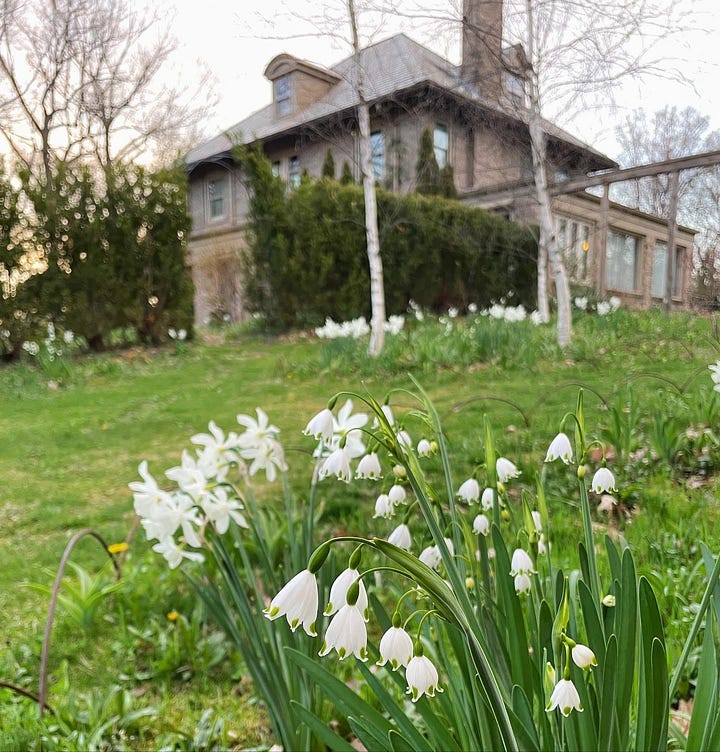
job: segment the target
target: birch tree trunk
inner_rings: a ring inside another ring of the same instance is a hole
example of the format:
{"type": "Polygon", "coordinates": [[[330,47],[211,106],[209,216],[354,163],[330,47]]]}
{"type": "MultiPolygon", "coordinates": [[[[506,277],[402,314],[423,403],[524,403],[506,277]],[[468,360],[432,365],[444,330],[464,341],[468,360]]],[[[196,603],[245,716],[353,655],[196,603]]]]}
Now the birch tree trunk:
{"type": "Polygon", "coordinates": [[[383,270],[380,249],[377,215],[377,206],[370,139],[370,124],[369,109],[365,97],[364,76],[360,59],[360,50],[354,0],[348,0],[348,12],[352,32],[355,79],[354,83],[358,101],[359,144],[365,209],[366,240],[369,269],[371,304],[371,330],[369,352],[370,356],[378,356],[382,351],[384,344],[385,303],[383,270]]]}

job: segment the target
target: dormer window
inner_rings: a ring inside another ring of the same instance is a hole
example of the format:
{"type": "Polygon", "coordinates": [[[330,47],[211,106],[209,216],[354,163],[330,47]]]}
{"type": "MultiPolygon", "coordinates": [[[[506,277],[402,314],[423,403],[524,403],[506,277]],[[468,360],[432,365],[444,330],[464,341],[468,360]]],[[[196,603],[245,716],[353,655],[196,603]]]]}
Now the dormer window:
{"type": "Polygon", "coordinates": [[[291,100],[292,90],[291,84],[289,76],[282,76],[274,81],[274,85],[276,109],[277,117],[281,117],[290,113],[292,108],[292,104],[291,100]]]}

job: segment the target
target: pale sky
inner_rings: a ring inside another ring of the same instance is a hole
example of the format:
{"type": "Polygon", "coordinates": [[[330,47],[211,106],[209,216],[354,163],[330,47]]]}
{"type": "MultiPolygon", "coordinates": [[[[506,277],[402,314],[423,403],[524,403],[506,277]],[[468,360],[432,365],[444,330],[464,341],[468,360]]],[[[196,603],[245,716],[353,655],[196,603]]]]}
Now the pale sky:
{"type": "MultiPolygon", "coordinates": [[[[301,31],[301,22],[292,16],[308,17],[324,6],[314,0],[242,0],[238,3],[190,0],[165,0],[168,21],[181,46],[184,61],[174,73],[190,81],[205,65],[215,76],[219,101],[213,112],[208,114],[208,136],[212,137],[269,103],[271,99],[270,83],[263,77],[263,69],[275,55],[284,52],[327,66],[334,65],[350,53],[350,49],[331,37],[291,38],[301,31]],[[270,26],[262,24],[262,18],[270,19],[270,26]]],[[[694,31],[687,30],[662,52],[676,61],[666,63],[669,70],[680,58],[685,75],[693,80],[694,88],[663,80],[641,85],[629,81],[617,99],[618,108],[614,111],[595,112],[566,121],[557,115],[558,124],[612,157],[617,157],[613,127],[635,108],[642,107],[651,113],[666,105],[691,106],[711,117],[711,128],[720,129],[720,0],[677,0],[695,8],[694,31]]],[[[402,30],[414,39],[455,62],[459,62],[459,40],[442,39],[420,23],[414,28],[408,20],[387,17],[373,39],[377,41],[402,30]]]]}

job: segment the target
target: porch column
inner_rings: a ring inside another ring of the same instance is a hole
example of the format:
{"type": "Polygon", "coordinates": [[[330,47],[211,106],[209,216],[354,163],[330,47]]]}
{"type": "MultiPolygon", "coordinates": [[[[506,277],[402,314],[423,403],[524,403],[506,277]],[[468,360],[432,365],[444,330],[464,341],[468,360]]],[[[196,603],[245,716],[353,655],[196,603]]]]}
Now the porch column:
{"type": "Polygon", "coordinates": [[[668,214],[668,231],[666,261],[666,271],[665,288],[664,307],[665,311],[670,311],[672,305],[673,277],[676,261],[676,241],[675,241],[677,230],[677,208],[679,184],[679,171],[675,171],[670,174],[670,182],[669,186],[670,196],[670,200],[668,214]]]}

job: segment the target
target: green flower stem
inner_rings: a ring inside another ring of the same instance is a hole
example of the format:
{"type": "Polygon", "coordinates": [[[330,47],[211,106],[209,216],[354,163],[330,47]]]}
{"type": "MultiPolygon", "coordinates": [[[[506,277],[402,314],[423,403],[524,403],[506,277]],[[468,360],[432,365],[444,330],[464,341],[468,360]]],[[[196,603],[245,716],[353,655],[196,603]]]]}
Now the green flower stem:
{"type": "Polygon", "coordinates": [[[588,583],[596,605],[599,607],[601,596],[600,580],[597,566],[590,508],[588,493],[584,479],[579,479],[579,484],[581,505],[585,544],[587,551],[590,583],[588,583]]]}

